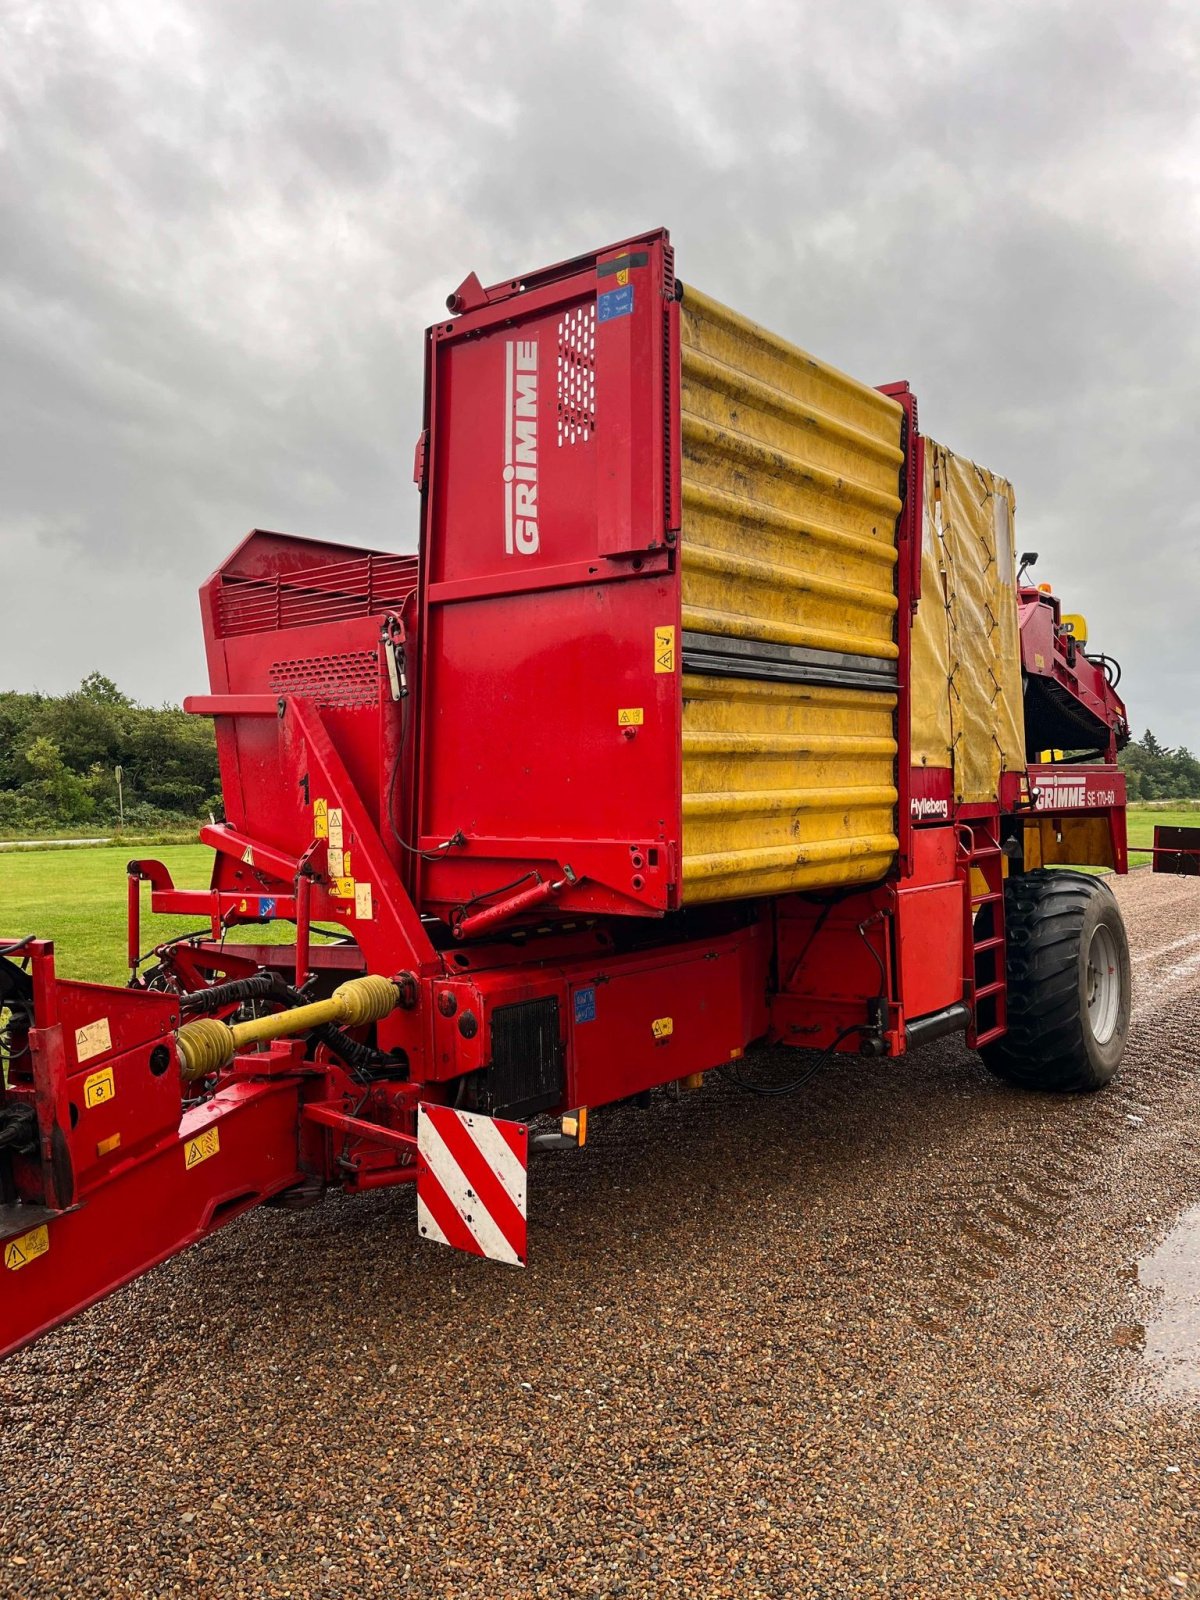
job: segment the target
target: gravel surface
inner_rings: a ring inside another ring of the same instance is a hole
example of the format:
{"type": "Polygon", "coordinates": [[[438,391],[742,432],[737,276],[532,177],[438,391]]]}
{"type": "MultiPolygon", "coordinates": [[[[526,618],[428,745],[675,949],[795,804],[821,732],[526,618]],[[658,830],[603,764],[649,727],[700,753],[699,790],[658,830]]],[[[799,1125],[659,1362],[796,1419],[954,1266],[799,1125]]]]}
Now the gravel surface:
{"type": "Polygon", "coordinates": [[[1135,952],[1136,1022],[1124,1074],[1109,1092],[1082,1101],[1041,1098],[997,1084],[955,1040],[895,1064],[846,1059],[788,1101],[756,1101],[718,1083],[680,1101],[595,1115],[587,1150],[538,1159],[531,1178],[531,1266],[524,1274],[416,1243],[410,1192],[333,1202],[302,1216],[267,1211],[234,1226],[1,1367],[0,1596],[119,1596],[740,1597],[779,1596],[1030,1597],[1200,1594],[1200,1403],[1163,1390],[1141,1345],[1160,1290],[1139,1282],[1137,1267],[1200,1194],[1200,883],[1140,874],[1118,885],[1135,952]]]}

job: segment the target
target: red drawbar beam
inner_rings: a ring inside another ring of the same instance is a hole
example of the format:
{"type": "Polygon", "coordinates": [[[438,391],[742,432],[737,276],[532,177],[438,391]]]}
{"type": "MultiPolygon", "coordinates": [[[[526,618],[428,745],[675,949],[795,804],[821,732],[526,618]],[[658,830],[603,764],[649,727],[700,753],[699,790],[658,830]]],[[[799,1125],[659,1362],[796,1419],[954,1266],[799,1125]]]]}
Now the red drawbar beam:
{"type": "Polygon", "coordinates": [[[302,1179],[298,1163],[299,1084],[295,1078],[264,1082],[235,1082],[182,1119],[176,1134],[148,1156],[143,1151],[74,1209],[52,1216],[0,1241],[0,1360],[101,1299],[105,1295],[302,1179]]]}
{"type": "Polygon", "coordinates": [[[417,1149],[417,1140],[415,1136],[380,1124],[367,1121],[345,1112],[341,1102],[312,1102],[304,1106],[302,1114],[305,1120],[351,1137],[414,1155],[417,1149]]]}

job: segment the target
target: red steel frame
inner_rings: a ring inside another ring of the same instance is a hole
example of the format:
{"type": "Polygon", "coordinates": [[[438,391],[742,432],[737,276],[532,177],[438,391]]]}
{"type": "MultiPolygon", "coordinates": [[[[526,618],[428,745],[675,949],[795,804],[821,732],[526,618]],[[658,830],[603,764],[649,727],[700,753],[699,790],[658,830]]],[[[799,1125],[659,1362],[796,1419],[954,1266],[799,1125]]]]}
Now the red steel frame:
{"type": "Polygon", "coordinates": [[[1115,868],[1126,870],[1123,782],[1110,763],[1007,774],[992,806],[955,808],[948,780],[911,770],[911,623],[920,598],[922,454],[915,399],[905,383],[885,388],[903,407],[905,452],[898,543],[897,865],[885,883],[837,897],[787,896],[678,913],[679,769],[678,671],[655,673],[650,645],[656,627],[679,627],[679,340],[671,247],[662,230],[488,290],[470,277],[453,298],[456,314],[430,331],[426,427],[416,457],[424,509],[420,573],[412,559],[256,531],[201,591],[212,690],[186,707],[214,718],[228,821],[201,830],[215,857],[208,889],[178,889],[159,861],[129,863],[129,969],[142,985],[141,884],[154,911],[195,916],[200,932],[156,952],[175,993],[58,981],[51,944],[26,941],[8,956],[33,983],[30,1047],[0,1094],[0,1118],[26,1109],[37,1121],[37,1151],[17,1156],[0,1191],[0,1241],[24,1255],[0,1297],[0,1355],[234,1217],[272,1198],[304,1204],[331,1183],[353,1191],[413,1181],[417,1104],[450,1101],[490,1065],[495,1015],[519,1002],[555,1001],[561,1026],[562,1072],[556,1110],[601,1105],[735,1061],[755,1041],[902,1055],[913,1019],[964,1028],[979,1043],[1003,1029],[1003,986],[979,962],[1003,973],[1003,935],[978,928],[979,905],[1002,905],[1002,843],[1032,816],[1107,816],[1115,868]],[[483,450],[502,438],[504,347],[528,330],[585,310],[623,272],[633,308],[594,329],[606,359],[611,440],[540,463],[540,491],[570,535],[515,570],[503,557],[499,472],[476,501],[443,438],[448,407],[483,450]],[[373,1042],[396,1070],[365,1084],[328,1044],[280,1043],[238,1055],[196,1103],[184,1102],[175,1042],[183,994],[263,970],[318,996],[361,971],[395,979],[403,1004],[375,1026],[373,1042]],[[518,690],[541,674],[560,674],[570,714],[523,729],[518,690]],[[658,705],[664,742],[626,740],[611,711],[619,705],[658,705]],[[294,944],[227,945],[230,929],[280,920],[296,924],[294,944]],[[597,751],[618,773],[610,793],[580,793],[597,751]],[[605,651],[623,656],[615,684],[596,684],[605,651]],[[557,771],[560,793],[538,792],[557,771]],[[322,943],[329,926],[350,937],[322,943]]]}

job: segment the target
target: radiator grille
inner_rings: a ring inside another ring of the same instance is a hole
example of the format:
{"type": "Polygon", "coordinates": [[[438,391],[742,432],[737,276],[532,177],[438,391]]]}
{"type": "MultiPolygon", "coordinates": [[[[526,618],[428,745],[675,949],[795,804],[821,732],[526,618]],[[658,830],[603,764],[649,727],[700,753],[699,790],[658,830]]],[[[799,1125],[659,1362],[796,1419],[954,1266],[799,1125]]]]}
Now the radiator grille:
{"type": "Polygon", "coordinates": [[[563,1056],[560,1038],[558,998],[551,996],[496,1008],[492,1015],[491,1033],[492,1061],[484,1076],[478,1098],[479,1108],[489,1114],[526,1117],[559,1104],[563,1093],[563,1056]]]}
{"type": "Polygon", "coordinates": [[[375,705],[378,697],[379,667],[375,653],[369,650],[277,661],[269,668],[269,682],[272,690],[310,700],[316,707],[343,708],[375,705]]]}
{"type": "Polygon", "coordinates": [[[221,637],[267,632],[359,617],[401,607],[417,585],[418,563],[416,555],[369,555],[292,571],[264,579],[225,573],[217,599],[217,636],[221,637]]]}

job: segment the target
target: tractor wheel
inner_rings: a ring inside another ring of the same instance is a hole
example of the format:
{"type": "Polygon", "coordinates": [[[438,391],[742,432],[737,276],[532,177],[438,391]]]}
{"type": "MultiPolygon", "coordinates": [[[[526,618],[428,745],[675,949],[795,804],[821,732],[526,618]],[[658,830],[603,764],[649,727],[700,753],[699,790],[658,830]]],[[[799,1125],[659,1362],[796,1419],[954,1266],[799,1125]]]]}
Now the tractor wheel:
{"type": "Polygon", "coordinates": [[[1110,1083],[1123,1056],[1131,1012],[1131,970],[1127,936],[1116,899],[1102,879],[1070,870],[1034,870],[1006,882],[1005,900],[1007,947],[1008,1031],[1003,1038],[981,1050],[986,1066],[999,1076],[1022,1087],[1062,1092],[1091,1092],[1110,1083]]]}

